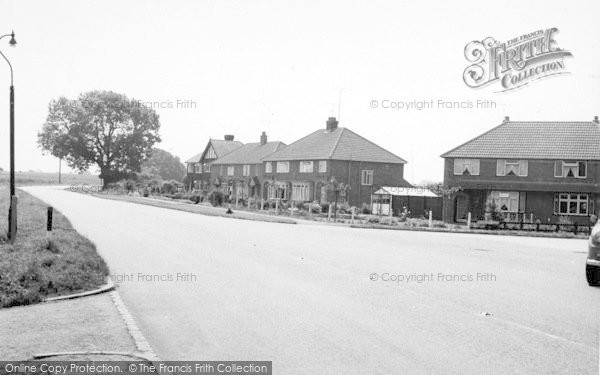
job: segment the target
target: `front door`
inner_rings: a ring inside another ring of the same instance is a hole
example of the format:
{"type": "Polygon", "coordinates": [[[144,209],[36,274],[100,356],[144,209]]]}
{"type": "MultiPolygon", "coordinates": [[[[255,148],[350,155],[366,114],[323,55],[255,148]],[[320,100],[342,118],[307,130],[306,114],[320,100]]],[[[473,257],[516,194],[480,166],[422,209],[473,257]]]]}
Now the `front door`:
{"type": "Polygon", "coordinates": [[[467,197],[464,195],[458,195],[455,199],[455,216],[454,220],[455,222],[459,222],[466,221],[467,219],[467,197]]]}

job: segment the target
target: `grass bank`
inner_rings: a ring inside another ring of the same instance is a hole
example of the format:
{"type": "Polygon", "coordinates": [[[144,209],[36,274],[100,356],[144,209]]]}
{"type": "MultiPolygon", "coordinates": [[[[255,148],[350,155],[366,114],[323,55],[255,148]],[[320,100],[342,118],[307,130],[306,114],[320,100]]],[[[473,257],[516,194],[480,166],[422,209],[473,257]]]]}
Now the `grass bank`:
{"type": "Polygon", "coordinates": [[[49,242],[46,237],[46,220],[47,204],[22,191],[18,191],[18,233],[16,243],[10,244],[6,243],[7,217],[9,202],[9,194],[7,186],[3,184],[0,188],[0,308],[39,302],[45,298],[94,289],[103,284],[108,273],[108,269],[105,263],[97,253],[94,244],[74,230],[67,218],[55,209],[53,220],[53,238],[49,242]]]}

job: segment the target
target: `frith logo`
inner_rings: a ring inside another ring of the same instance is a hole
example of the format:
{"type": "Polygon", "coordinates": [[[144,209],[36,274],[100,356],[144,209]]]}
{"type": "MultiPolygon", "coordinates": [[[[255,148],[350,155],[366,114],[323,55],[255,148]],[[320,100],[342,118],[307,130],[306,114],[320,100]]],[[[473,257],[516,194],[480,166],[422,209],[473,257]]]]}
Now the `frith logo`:
{"type": "Polygon", "coordinates": [[[499,92],[516,89],[538,79],[561,74],[566,74],[564,58],[572,56],[571,52],[558,47],[554,37],[558,31],[557,27],[544,30],[539,30],[521,36],[502,43],[491,37],[486,38],[481,41],[473,41],[466,45],[464,52],[466,59],[473,64],[466,68],[463,74],[463,79],[467,86],[475,89],[498,81],[502,88],[499,92]]]}

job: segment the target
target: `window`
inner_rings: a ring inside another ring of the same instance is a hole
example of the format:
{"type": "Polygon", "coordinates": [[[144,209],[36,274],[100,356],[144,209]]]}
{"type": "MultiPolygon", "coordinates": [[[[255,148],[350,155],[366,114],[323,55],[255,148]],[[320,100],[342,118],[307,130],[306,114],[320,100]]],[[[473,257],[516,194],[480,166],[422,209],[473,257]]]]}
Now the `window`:
{"type": "Polygon", "coordinates": [[[188,163],[187,166],[187,172],[189,173],[193,173],[194,171],[194,164],[192,163],[188,163]]]}
{"type": "Polygon", "coordinates": [[[480,163],[479,159],[454,159],[454,175],[479,175],[480,163]]]}
{"type": "Polygon", "coordinates": [[[288,173],[289,171],[289,162],[277,162],[276,168],[276,172],[279,173],[288,173]]]}
{"type": "Polygon", "coordinates": [[[313,162],[311,161],[301,161],[299,167],[299,172],[302,173],[312,173],[313,171],[313,162]]]}
{"type": "Polygon", "coordinates": [[[248,193],[249,191],[248,184],[240,182],[237,182],[235,186],[235,189],[236,197],[238,197],[242,199],[244,199],[248,198],[248,193]]]}
{"type": "Polygon", "coordinates": [[[364,185],[373,185],[373,171],[371,170],[362,170],[361,179],[361,184],[364,185]]]}
{"type": "Polygon", "coordinates": [[[202,168],[201,164],[197,163],[195,163],[194,166],[194,173],[200,173],[202,172],[202,168]]]}
{"type": "Polygon", "coordinates": [[[554,175],[555,177],[570,178],[585,178],[587,175],[587,163],[584,161],[567,161],[559,160],[555,162],[555,170],[554,175]]]}
{"type": "Polygon", "coordinates": [[[250,165],[243,165],[243,176],[250,176],[250,165]]]}
{"type": "Polygon", "coordinates": [[[266,162],[265,167],[265,173],[272,173],[272,163],[270,162],[266,162]]]}
{"type": "Polygon", "coordinates": [[[208,173],[209,173],[211,169],[211,165],[208,163],[204,163],[203,166],[203,172],[208,173]]]}
{"type": "MultiPolygon", "coordinates": [[[[488,202],[494,201],[497,209],[502,212],[519,212],[520,195],[519,192],[497,191],[491,191],[488,196],[488,202]]],[[[520,210],[523,211],[524,207],[520,210]]]]}
{"type": "Polygon", "coordinates": [[[276,199],[287,200],[288,196],[288,184],[286,183],[275,183],[268,186],[268,195],[269,199],[276,199]]]}
{"type": "Polygon", "coordinates": [[[233,176],[234,174],[234,166],[228,166],[227,169],[227,175],[229,176],[233,176]]]}
{"type": "Polygon", "coordinates": [[[318,172],[321,173],[326,173],[327,171],[327,161],[319,161],[319,168],[318,172]]]}
{"type": "Polygon", "coordinates": [[[524,177],[528,175],[528,160],[507,160],[501,159],[497,161],[497,167],[496,176],[520,176],[524,177]]]}
{"type": "Polygon", "coordinates": [[[565,215],[587,215],[594,210],[589,207],[593,202],[593,201],[589,199],[588,194],[570,193],[556,193],[554,200],[554,214],[565,215]]]}
{"type": "Polygon", "coordinates": [[[310,188],[309,183],[292,183],[292,200],[298,202],[310,201],[310,188]]]}

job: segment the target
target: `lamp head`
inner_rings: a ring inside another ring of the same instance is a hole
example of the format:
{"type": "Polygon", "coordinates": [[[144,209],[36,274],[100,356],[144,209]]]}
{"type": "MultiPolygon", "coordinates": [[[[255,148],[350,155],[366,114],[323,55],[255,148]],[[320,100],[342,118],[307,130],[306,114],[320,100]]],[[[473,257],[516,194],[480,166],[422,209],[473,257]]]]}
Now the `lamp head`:
{"type": "Polygon", "coordinates": [[[10,46],[15,47],[17,43],[15,39],[15,35],[13,30],[11,34],[11,40],[10,38],[9,44],[10,46]]]}

